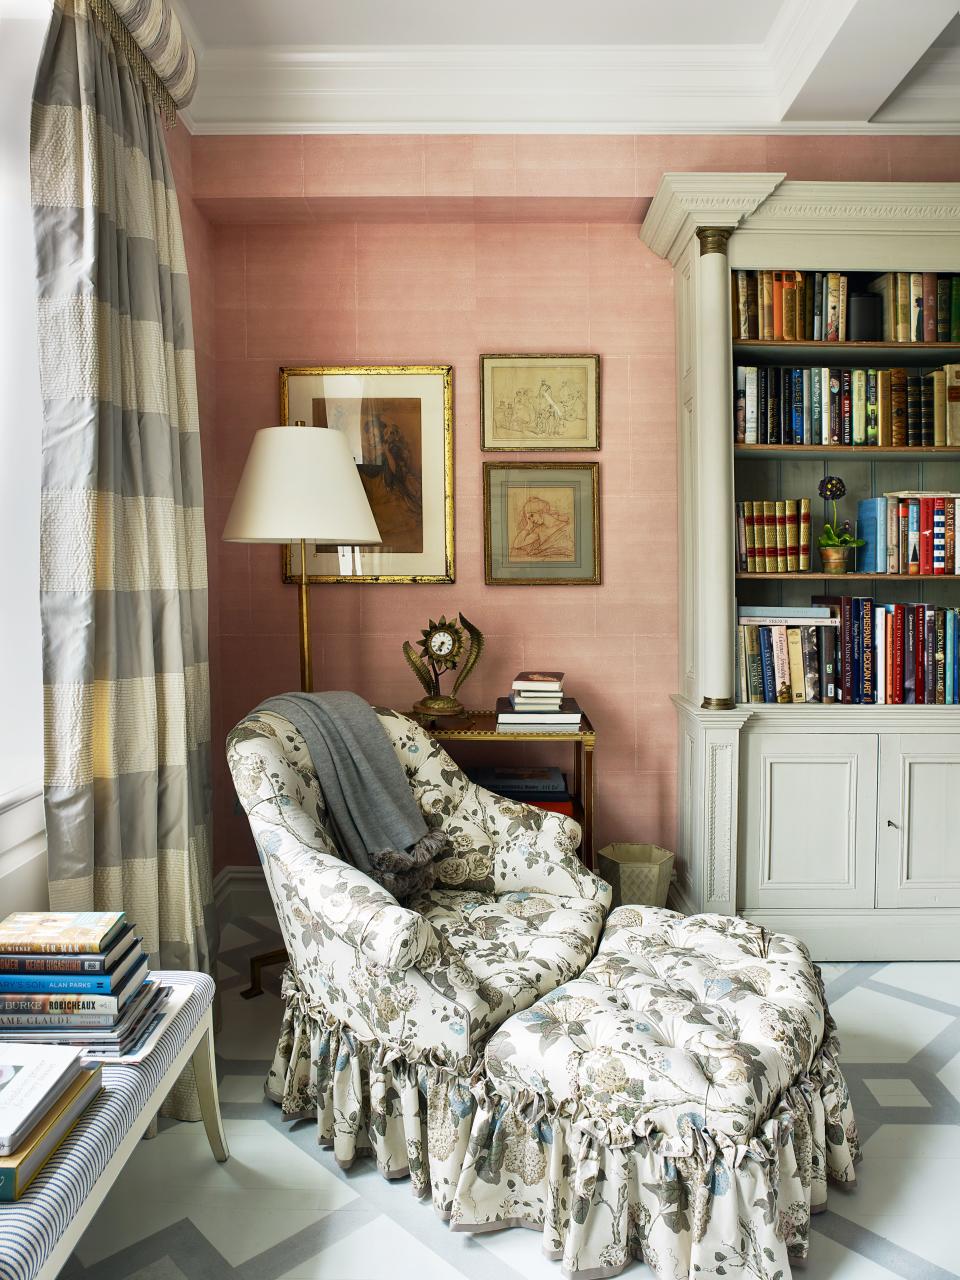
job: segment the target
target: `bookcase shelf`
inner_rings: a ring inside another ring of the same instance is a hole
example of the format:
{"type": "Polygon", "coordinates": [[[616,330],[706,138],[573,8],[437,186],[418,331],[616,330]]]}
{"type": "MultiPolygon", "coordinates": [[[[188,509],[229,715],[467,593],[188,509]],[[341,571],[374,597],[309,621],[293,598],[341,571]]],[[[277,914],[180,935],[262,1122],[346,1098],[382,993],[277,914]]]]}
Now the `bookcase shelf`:
{"type": "Polygon", "coordinates": [[[922,581],[955,582],[960,588],[960,576],[952,574],[902,574],[849,571],[843,574],[830,574],[816,571],[802,572],[741,572],[736,573],[737,580],[760,581],[828,581],[839,584],[846,580],[880,580],[918,582],[922,581]]]}
{"type": "Polygon", "coordinates": [[[732,342],[734,356],[750,357],[750,361],[782,365],[798,362],[813,364],[824,367],[895,367],[901,365],[911,366],[936,367],[943,364],[960,362],[960,345],[952,343],[902,342],[857,342],[767,341],[759,339],[739,339],[732,342]]]}
{"type": "Polygon", "coordinates": [[[875,460],[906,460],[928,458],[960,459],[960,448],[953,446],[918,446],[836,445],[805,444],[793,445],[769,444],[741,444],[734,446],[734,458],[753,457],[810,458],[844,456],[866,461],[875,460]]]}
{"type": "Polygon", "coordinates": [[[736,445],[734,426],[734,372],[737,365],[928,370],[960,362],[960,343],[734,340],[732,270],[842,271],[859,290],[873,277],[890,271],[960,276],[960,183],[787,182],[783,173],[665,174],[643,222],[641,240],[673,266],[676,341],[680,575],[677,876],[669,904],[685,912],[722,912],[801,937],[817,958],[836,960],[960,960],[960,885],[956,853],[960,814],[960,706],[823,703],[740,703],[735,673],[738,603],[804,609],[815,595],[873,597],[877,603],[945,608],[960,605],[960,575],[914,574],[737,573],[736,500],[812,497],[811,561],[824,511],[814,495],[825,470],[838,472],[848,487],[838,518],[855,519],[859,499],[896,491],[960,492],[960,446],[736,445]]]}

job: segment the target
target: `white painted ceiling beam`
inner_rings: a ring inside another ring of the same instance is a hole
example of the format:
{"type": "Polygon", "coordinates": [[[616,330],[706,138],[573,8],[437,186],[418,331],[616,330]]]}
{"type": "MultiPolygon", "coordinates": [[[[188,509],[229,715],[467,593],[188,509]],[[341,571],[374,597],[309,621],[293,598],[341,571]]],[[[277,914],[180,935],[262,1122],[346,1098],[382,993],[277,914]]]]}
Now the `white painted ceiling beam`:
{"type": "Polygon", "coordinates": [[[808,45],[806,58],[799,61],[797,69],[807,73],[785,82],[781,102],[781,118],[786,120],[819,121],[837,120],[869,122],[957,13],[957,0],[846,0],[798,0],[786,8],[807,8],[811,19],[817,9],[816,37],[808,45]]]}

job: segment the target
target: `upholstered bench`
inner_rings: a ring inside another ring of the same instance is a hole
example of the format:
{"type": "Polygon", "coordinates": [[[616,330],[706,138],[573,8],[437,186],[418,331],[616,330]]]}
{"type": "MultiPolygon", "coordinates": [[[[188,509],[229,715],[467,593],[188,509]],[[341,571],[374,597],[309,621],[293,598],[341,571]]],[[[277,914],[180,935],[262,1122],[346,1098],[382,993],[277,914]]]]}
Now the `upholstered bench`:
{"type": "Polygon", "coordinates": [[[77,1124],[17,1202],[0,1205],[0,1280],[54,1280],[183,1068],[193,1062],[202,1119],[212,1151],[218,1162],[229,1157],[220,1117],[215,1071],[211,1007],[215,983],[207,974],[182,971],[160,971],[153,976],[178,988],[174,996],[179,1006],[154,1048],[138,1063],[110,1065],[103,1068],[103,1089],[84,1111],[77,1124]]]}
{"type": "Polygon", "coordinates": [[[582,1278],[615,1275],[635,1257],[644,1259],[662,1280],[697,1274],[777,1280],[790,1275],[790,1260],[806,1257],[809,1216],[825,1205],[827,1178],[851,1184],[859,1149],[849,1097],[837,1064],[838,1044],[818,971],[800,942],[736,918],[708,915],[686,917],[659,908],[622,907],[611,914],[597,954],[582,974],[511,1018],[488,1040],[484,1080],[476,1084],[477,1110],[450,1217],[455,1230],[483,1231],[519,1224],[543,1229],[545,1253],[562,1260],[565,1274],[582,1278]]]}

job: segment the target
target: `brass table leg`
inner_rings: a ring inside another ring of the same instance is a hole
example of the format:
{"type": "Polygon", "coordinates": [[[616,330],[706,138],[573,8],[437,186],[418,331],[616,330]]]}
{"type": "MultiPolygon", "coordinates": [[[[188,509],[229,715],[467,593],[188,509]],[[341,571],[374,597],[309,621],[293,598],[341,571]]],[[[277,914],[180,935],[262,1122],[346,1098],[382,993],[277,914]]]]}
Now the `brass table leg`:
{"type": "Polygon", "coordinates": [[[263,968],[286,963],[288,959],[288,954],[285,948],[281,947],[269,952],[260,954],[252,957],[249,962],[250,986],[240,993],[243,998],[251,999],[263,994],[262,979],[262,972],[263,968]]]}
{"type": "Polygon", "coordinates": [[[595,869],[594,828],[593,816],[594,796],[593,765],[593,745],[582,744],[581,749],[584,753],[583,774],[583,797],[584,827],[583,840],[586,857],[587,868],[591,871],[595,869]]]}

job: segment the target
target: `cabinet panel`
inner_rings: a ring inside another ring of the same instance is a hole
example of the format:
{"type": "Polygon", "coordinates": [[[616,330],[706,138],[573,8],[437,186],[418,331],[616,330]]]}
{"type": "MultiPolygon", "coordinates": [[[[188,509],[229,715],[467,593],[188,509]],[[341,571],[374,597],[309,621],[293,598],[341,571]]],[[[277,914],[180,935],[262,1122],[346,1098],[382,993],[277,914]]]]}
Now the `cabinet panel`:
{"type": "Polygon", "coordinates": [[[792,906],[867,907],[874,906],[878,740],[876,734],[790,733],[758,731],[747,732],[742,775],[743,818],[740,841],[742,875],[740,893],[744,908],[792,906]]]}
{"type": "Polygon", "coordinates": [[[881,745],[880,772],[880,808],[877,905],[881,907],[960,907],[960,732],[952,734],[884,735],[881,745]]]}

